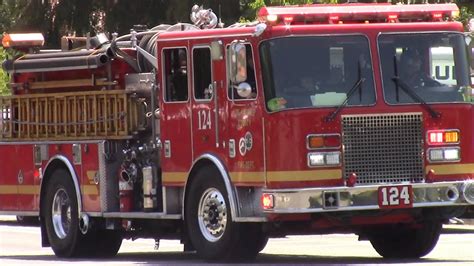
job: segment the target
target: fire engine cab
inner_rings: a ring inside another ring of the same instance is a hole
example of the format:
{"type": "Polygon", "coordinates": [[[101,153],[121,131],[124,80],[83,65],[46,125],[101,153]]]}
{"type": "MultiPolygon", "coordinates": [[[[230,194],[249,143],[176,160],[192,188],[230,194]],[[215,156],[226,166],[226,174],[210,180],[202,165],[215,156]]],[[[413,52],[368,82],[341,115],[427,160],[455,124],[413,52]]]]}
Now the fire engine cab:
{"type": "Polygon", "coordinates": [[[191,16],[192,24],[161,25],[150,29],[136,29],[124,36],[99,34],[88,38],[65,37],[60,50],[42,50],[43,38],[37,34],[4,34],[3,46],[24,52],[2,64],[11,77],[11,96],[0,97],[0,214],[40,217],[43,246],[50,246],[59,257],[116,255],[124,238],[180,239],[186,250],[195,251],[206,260],[252,259],[265,247],[268,238],[296,234],[354,233],[369,241],[380,255],[386,258],[419,258],[429,253],[436,245],[443,223],[474,205],[474,168],[472,91],[462,24],[453,20],[460,12],[455,4],[400,5],[380,4],[342,4],[269,7],[261,8],[256,22],[239,23],[223,28],[213,11],[194,6],[191,16]],[[85,40],[86,47],[74,48],[85,40]]]}

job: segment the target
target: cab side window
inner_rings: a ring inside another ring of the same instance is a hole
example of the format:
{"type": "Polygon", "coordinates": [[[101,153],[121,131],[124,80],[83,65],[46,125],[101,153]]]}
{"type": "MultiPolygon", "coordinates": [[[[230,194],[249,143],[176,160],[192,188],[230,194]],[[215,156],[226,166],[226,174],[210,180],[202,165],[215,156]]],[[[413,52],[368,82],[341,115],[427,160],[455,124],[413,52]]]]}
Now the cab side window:
{"type": "Polygon", "coordinates": [[[163,50],[164,72],[164,79],[165,97],[165,101],[169,102],[188,101],[188,80],[187,53],[186,49],[182,48],[175,48],[173,49],[167,49],[163,50]]]}
{"type": "Polygon", "coordinates": [[[210,86],[212,82],[212,78],[211,67],[212,64],[211,59],[211,53],[210,48],[197,48],[193,50],[193,61],[194,95],[195,99],[199,100],[212,99],[212,90],[210,86]]]}

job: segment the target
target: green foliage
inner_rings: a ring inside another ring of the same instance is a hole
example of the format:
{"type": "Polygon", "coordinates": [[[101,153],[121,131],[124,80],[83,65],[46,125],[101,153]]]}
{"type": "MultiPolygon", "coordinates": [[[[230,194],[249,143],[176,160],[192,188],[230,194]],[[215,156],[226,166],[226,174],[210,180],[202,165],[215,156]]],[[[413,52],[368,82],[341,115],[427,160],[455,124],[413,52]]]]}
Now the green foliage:
{"type": "Polygon", "coordinates": [[[474,10],[467,8],[469,7],[463,6],[460,9],[460,15],[458,19],[457,20],[463,23],[464,26],[466,31],[468,30],[468,28],[467,26],[470,19],[474,18],[474,10]]]}
{"type": "MultiPolygon", "coordinates": [[[[9,79],[9,77],[7,73],[1,69],[0,70],[0,95],[9,95],[10,93],[10,91],[8,87],[9,79]]],[[[0,62],[3,62],[7,57],[7,51],[1,47],[0,48],[0,62]]]]}
{"type": "Polygon", "coordinates": [[[256,13],[260,8],[264,6],[280,5],[298,5],[311,4],[316,2],[323,3],[338,3],[338,0],[321,0],[317,1],[311,0],[255,0],[253,1],[248,1],[247,5],[248,11],[243,14],[243,16],[247,19],[251,20],[255,19],[256,15],[256,13]]]}

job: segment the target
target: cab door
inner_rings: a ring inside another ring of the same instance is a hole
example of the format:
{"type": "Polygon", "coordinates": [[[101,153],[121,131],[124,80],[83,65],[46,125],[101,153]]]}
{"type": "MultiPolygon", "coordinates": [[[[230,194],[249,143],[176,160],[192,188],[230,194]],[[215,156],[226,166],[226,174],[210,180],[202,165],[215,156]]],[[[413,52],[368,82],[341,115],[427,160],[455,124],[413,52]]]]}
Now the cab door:
{"type": "Polygon", "coordinates": [[[217,84],[214,79],[211,55],[211,49],[209,45],[205,44],[195,44],[192,49],[192,73],[193,79],[192,83],[193,89],[192,119],[193,143],[193,158],[195,159],[205,153],[214,152],[219,145],[218,138],[218,117],[216,114],[217,96],[215,92],[217,84]]]}
{"type": "Polygon", "coordinates": [[[260,69],[255,51],[250,43],[240,42],[241,48],[234,56],[230,44],[226,49],[228,65],[233,64],[232,58],[236,58],[236,66],[237,75],[243,75],[239,80],[231,81],[231,70],[228,71],[229,77],[227,84],[226,92],[228,100],[228,106],[227,110],[228,114],[227,129],[228,149],[229,159],[228,164],[232,181],[237,186],[261,186],[265,185],[265,163],[264,147],[265,143],[263,126],[264,120],[264,116],[261,106],[264,106],[262,91],[260,78],[257,71],[260,69]],[[242,88],[248,88],[243,91],[242,88]]]}
{"type": "Polygon", "coordinates": [[[162,177],[163,186],[181,186],[185,184],[188,172],[192,164],[191,123],[190,95],[189,90],[190,86],[188,41],[158,42],[158,47],[162,63],[160,79],[160,86],[162,99],[160,106],[162,112],[160,127],[161,140],[163,144],[162,177]]]}

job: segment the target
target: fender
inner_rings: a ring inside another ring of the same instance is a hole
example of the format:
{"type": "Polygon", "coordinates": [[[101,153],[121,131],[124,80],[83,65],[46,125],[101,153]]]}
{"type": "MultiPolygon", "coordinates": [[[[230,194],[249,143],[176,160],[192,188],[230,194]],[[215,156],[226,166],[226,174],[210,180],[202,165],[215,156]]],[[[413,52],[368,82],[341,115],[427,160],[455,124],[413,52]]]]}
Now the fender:
{"type": "MultiPolygon", "coordinates": [[[[48,161],[42,174],[43,178],[41,180],[40,190],[40,194],[41,196],[44,188],[43,189],[44,174],[48,171],[51,164],[56,161],[60,161],[63,165],[65,165],[70,174],[75,188],[77,201],[78,205],[78,217],[81,217],[82,209],[82,201],[79,184],[77,175],[72,164],[71,163],[65,156],[61,155],[55,155],[48,161]]],[[[40,197],[40,209],[41,207],[42,197],[40,197]]]]}
{"type": "Polygon", "coordinates": [[[237,210],[237,199],[235,190],[233,188],[230,177],[224,165],[219,158],[212,154],[203,154],[194,161],[190,171],[189,170],[187,181],[186,179],[185,187],[182,200],[182,216],[184,220],[184,215],[186,194],[189,178],[192,172],[196,167],[198,163],[204,160],[208,160],[217,168],[220,173],[225,185],[226,191],[227,189],[228,198],[230,206],[232,220],[235,221],[235,219],[239,214],[237,210]]]}

